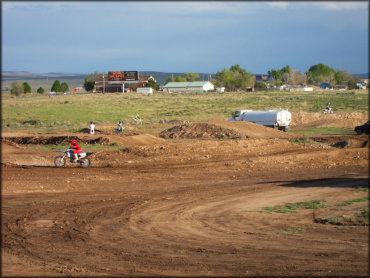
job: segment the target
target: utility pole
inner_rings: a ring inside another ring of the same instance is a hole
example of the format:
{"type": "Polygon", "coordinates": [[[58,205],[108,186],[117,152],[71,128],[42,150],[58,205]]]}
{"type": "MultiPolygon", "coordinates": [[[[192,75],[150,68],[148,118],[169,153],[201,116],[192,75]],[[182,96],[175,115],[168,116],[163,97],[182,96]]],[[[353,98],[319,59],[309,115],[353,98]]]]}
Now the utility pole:
{"type": "Polygon", "coordinates": [[[103,72],[103,95],[105,92],[105,77],[103,72]]]}

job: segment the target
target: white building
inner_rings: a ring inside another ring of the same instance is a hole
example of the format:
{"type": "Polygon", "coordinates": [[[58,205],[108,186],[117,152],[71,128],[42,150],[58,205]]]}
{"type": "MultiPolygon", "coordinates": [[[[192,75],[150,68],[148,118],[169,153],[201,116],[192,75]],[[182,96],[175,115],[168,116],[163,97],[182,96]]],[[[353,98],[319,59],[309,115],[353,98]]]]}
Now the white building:
{"type": "Polygon", "coordinates": [[[153,89],[150,87],[144,87],[142,88],[137,88],[137,93],[148,94],[153,94],[153,89]]]}
{"type": "Polygon", "coordinates": [[[215,88],[213,84],[211,82],[207,81],[196,81],[192,82],[170,82],[168,83],[163,87],[164,91],[171,92],[202,92],[213,91],[215,88]]]}

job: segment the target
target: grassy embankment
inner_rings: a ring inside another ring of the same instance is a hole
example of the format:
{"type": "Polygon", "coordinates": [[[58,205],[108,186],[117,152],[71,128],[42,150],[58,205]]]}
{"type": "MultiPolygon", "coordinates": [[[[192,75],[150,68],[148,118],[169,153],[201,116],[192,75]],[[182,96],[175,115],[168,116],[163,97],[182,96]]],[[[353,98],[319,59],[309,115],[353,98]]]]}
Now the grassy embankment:
{"type": "MultiPolygon", "coordinates": [[[[98,124],[115,124],[119,119],[130,123],[137,112],[144,121],[143,125],[138,127],[144,131],[157,129],[162,130],[171,125],[166,123],[171,120],[184,120],[195,121],[218,117],[229,118],[234,110],[243,109],[262,110],[280,108],[286,108],[293,112],[320,112],[329,100],[336,111],[347,112],[359,112],[368,113],[368,91],[342,91],[296,92],[268,91],[270,92],[254,92],[250,93],[242,92],[214,93],[157,93],[152,95],[126,94],[103,94],[60,95],[51,97],[36,95],[16,98],[8,95],[2,95],[2,131],[24,130],[30,132],[48,133],[58,131],[75,131],[88,126],[90,121],[94,121],[98,124]]],[[[343,133],[343,130],[328,130],[329,133],[343,133]]]]}

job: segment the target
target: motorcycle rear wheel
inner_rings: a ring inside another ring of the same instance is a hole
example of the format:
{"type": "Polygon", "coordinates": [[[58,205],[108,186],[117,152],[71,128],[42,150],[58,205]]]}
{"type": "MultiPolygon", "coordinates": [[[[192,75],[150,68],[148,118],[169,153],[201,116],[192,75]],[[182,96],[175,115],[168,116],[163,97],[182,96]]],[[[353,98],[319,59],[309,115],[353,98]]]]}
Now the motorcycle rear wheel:
{"type": "Polygon", "coordinates": [[[54,161],[55,166],[58,168],[64,167],[66,163],[65,157],[63,156],[57,156],[54,161]]]}
{"type": "Polygon", "coordinates": [[[90,160],[87,158],[84,158],[80,159],[80,165],[84,168],[88,168],[90,165],[90,160]]]}

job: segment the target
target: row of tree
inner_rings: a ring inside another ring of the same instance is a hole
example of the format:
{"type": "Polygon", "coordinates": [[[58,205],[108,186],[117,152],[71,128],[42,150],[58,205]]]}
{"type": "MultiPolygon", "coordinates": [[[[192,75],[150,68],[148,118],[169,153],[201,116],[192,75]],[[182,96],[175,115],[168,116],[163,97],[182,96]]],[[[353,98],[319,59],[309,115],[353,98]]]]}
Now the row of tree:
{"type": "MultiPolygon", "coordinates": [[[[221,72],[216,72],[216,79],[212,80],[216,86],[222,87],[226,87],[230,89],[253,87],[255,83],[255,76],[251,73],[248,72],[244,69],[239,66],[241,65],[232,65],[229,70],[224,68],[221,72]]],[[[184,73],[184,77],[178,75],[175,79],[173,76],[167,77],[166,84],[170,82],[191,82],[200,80],[200,75],[191,71],[190,73],[184,73]]]]}
{"type": "MultiPolygon", "coordinates": [[[[295,85],[319,85],[322,83],[327,83],[331,86],[338,85],[343,85],[347,82],[350,89],[355,89],[359,78],[350,74],[350,73],[344,70],[335,70],[324,64],[316,64],[318,65],[311,66],[308,71],[302,74],[298,70],[292,69],[288,65],[278,70],[272,69],[268,71],[268,75],[272,76],[273,80],[269,83],[276,86],[280,86],[284,84],[295,85]]],[[[256,82],[255,77],[256,76],[240,67],[241,66],[237,64],[232,66],[228,69],[224,68],[223,70],[216,73],[216,79],[212,80],[217,87],[225,87],[229,89],[260,87],[267,87],[266,82],[256,82]]],[[[199,75],[200,74],[192,73],[185,73],[184,77],[178,76],[176,78],[170,77],[166,80],[166,83],[171,82],[183,82],[200,80],[199,75]]]]}
{"type": "MultiPolygon", "coordinates": [[[[12,95],[18,96],[24,94],[31,93],[31,86],[26,82],[22,83],[22,84],[18,81],[16,81],[11,84],[11,89],[10,91],[12,95]]],[[[51,88],[51,91],[56,92],[65,92],[69,91],[69,87],[67,83],[66,82],[60,83],[60,81],[56,80],[53,84],[51,88]]],[[[44,88],[40,87],[37,89],[37,93],[41,94],[45,93],[45,92],[44,88]]]]}
{"type": "MultiPolygon", "coordinates": [[[[344,70],[335,70],[328,66],[323,64],[318,64],[310,67],[308,71],[304,73],[292,68],[288,65],[280,69],[272,69],[268,71],[268,75],[273,76],[269,83],[275,86],[280,86],[284,84],[295,85],[319,85],[322,83],[327,83],[331,86],[338,85],[343,85],[347,82],[350,89],[355,89],[359,78],[344,70]]],[[[240,67],[241,66],[237,64],[232,66],[228,69],[224,68],[216,73],[216,79],[211,81],[218,87],[225,87],[229,89],[248,88],[258,87],[261,88],[266,88],[267,84],[264,82],[256,82],[255,77],[256,76],[240,67]]],[[[171,76],[167,78],[165,83],[174,82],[185,82],[200,81],[200,75],[193,72],[184,73],[184,76],[179,75],[176,77],[171,76]]],[[[94,87],[96,78],[103,76],[102,73],[95,72],[85,77],[84,87],[86,91],[92,91],[94,87]]],[[[158,91],[159,86],[154,79],[149,79],[147,86],[152,88],[158,91]]]]}
{"type": "Polygon", "coordinates": [[[192,72],[188,73],[185,73],[183,77],[179,75],[175,78],[172,76],[171,76],[167,78],[165,83],[174,82],[188,82],[199,81],[200,79],[200,75],[196,73],[192,72]]]}
{"type": "Polygon", "coordinates": [[[278,86],[285,84],[295,85],[306,84],[315,85],[319,85],[322,83],[327,83],[331,86],[340,85],[345,85],[345,82],[348,82],[349,87],[356,88],[356,84],[359,80],[359,78],[350,74],[350,73],[344,70],[335,70],[328,66],[324,64],[318,64],[310,67],[308,71],[302,74],[297,70],[291,69],[288,65],[279,70],[271,69],[273,70],[267,71],[269,75],[273,76],[272,84],[278,86]]]}

